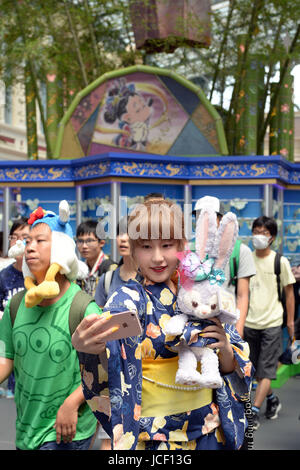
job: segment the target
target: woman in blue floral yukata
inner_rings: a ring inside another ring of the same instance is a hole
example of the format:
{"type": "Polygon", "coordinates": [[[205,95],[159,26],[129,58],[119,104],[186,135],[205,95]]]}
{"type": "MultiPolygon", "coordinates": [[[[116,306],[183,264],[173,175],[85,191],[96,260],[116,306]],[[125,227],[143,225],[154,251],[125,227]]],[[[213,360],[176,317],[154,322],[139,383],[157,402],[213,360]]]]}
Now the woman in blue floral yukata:
{"type": "Polygon", "coordinates": [[[212,450],[239,449],[242,445],[247,424],[243,404],[249,397],[253,372],[249,357],[248,343],[243,341],[233,326],[221,324],[215,317],[212,325],[203,330],[203,336],[216,341],[210,347],[217,350],[223,383],[221,387],[215,390],[175,384],[175,377],[178,366],[178,354],[167,347],[171,338],[165,334],[165,327],[169,319],[175,314],[177,287],[176,269],[178,262],[177,253],[185,248],[183,215],[179,206],[157,198],[138,206],[130,216],[128,230],[133,256],[143,277],[143,283],[132,280],[112,294],[103,309],[106,314],[101,317],[93,314],[83,319],[73,336],[73,346],[78,350],[82,371],[82,379],[85,398],[97,418],[111,438],[113,449],[160,450],[212,450]],[[121,340],[105,342],[106,335],[105,326],[107,315],[118,313],[126,310],[133,310],[138,313],[143,329],[142,335],[121,340]]]}

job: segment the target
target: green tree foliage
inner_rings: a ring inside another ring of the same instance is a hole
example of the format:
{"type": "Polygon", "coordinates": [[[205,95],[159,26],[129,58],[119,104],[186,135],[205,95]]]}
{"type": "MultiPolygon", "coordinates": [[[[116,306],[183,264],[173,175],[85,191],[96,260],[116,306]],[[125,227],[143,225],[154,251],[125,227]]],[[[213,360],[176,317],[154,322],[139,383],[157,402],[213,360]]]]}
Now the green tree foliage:
{"type": "Polygon", "coordinates": [[[25,68],[29,70],[31,84],[35,94],[35,98],[38,105],[46,141],[48,158],[52,157],[53,145],[50,140],[47,122],[47,112],[41,94],[42,85],[47,83],[47,76],[52,77],[55,70],[59,106],[59,117],[61,118],[77,92],[107,71],[134,64],[139,53],[134,52],[132,45],[133,36],[130,30],[128,11],[120,1],[66,0],[1,0],[0,33],[0,75],[7,87],[18,82],[25,83],[25,68]]]}
{"type": "Polygon", "coordinates": [[[258,127],[257,152],[260,153],[266,132],[269,125],[272,111],[270,107],[271,84],[276,80],[275,94],[279,95],[286,74],[290,72],[295,64],[299,63],[300,53],[299,20],[300,0],[230,0],[221,3],[221,7],[217,8],[219,3],[212,0],[213,7],[211,17],[211,43],[209,48],[196,49],[178,48],[171,56],[167,54],[153,55],[147,58],[148,63],[153,65],[158,63],[165,67],[173,69],[201,85],[209,98],[224,118],[224,126],[231,155],[237,153],[238,142],[237,137],[238,132],[236,118],[238,110],[238,103],[243,79],[249,66],[250,57],[257,56],[263,62],[265,69],[263,91],[260,97],[260,106],[258,112],[258,127]],[[239,49],[240,37],[244,37],[243,54],[239,49]]]}

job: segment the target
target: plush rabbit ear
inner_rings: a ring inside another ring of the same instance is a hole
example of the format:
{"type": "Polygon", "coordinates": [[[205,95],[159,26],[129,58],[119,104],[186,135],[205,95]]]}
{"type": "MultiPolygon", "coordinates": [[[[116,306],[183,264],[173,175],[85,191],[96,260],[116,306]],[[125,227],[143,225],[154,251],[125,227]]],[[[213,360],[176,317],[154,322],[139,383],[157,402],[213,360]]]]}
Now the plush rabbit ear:
{"type": "Polygon", "coordinates": [[[195,248],[197,253],[201,260],[203,259],[207,253],[210,257],[214,247],[214,240],[216,235],[217,229],[217,224],[216,213],[209,209],[203,209],[200,214],[197,221],[196,226],[196,237],[195,248]]]}
{"type": "Polygon", "coordinates": [[[220,224],[215,241],[213,252],[213,256],[216,260],[214,266],[215,268],[219,268],[224,269],[229,260],[235,244],[238,234],[238,224],[237,219],[235,214],[231,212],[227,212],[221,220],[220,224]]]}

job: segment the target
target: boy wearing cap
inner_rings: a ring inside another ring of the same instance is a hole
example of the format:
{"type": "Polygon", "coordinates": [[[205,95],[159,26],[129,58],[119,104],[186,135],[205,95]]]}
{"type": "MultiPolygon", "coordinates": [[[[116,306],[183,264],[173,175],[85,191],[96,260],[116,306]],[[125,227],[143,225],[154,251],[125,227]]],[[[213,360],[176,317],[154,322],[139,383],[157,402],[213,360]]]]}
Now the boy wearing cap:
{"type": "MultiPolygon", "coordinates": [[[[41,298],[42,289],[28,299],[34,305],[27,307],[23,296],[13,326],[10,311],[10,300],[7,305],[0,326],[0,383],[4,381],[14,368],[16,378],[15,397],[17,415],[16,424],[16,448],[24,450],[83,450],[88,448],[96,428],[96,421],[88,406],[84,406],[85,402],[82,391],[80,370],[77,354],[72,346],[69,325],[69,313],[72,300],[80,288],[71,280],[76,279],[79,265],[76,256],[71,227],[65,220],[61,220],[55,214],[39,211],[39,218],[31,219],[31,229],[26,242],[23,273],[32,289],[45,285],[45,279],[50,268],[56,265],[56,273],[52,282],[56,285],[57,293],[41,298]]],[[[85,315],[92,313],[101,313],[101,309],[92,301],[85,310],[85,315]]]]}
{"type": "MultiPolygon", "coordinates": [[[[239,253],[239,261],[237,269],[237,280],[236,278],[237,285],[235,289],[231,283],[230,268],[230,264],[228,263],[225,269],[226,284],[225,287],[235,293],[237,306],[240,312],[240,317],[236,325],[236,329],[243,338],[244,334],[244,326],[248,310],[249,298],[249,286],[250,278],[256,274],[256,270],[251,250],[248,246],[241,242],[239,253]]],[[[198,217],[203,208],[210,208],[217,213],[217,222],[219,222],[225,213],[224,207],[221,201],[217,197],[209,196],[205,196],[197,200],[193,213],[198,217]]]]}

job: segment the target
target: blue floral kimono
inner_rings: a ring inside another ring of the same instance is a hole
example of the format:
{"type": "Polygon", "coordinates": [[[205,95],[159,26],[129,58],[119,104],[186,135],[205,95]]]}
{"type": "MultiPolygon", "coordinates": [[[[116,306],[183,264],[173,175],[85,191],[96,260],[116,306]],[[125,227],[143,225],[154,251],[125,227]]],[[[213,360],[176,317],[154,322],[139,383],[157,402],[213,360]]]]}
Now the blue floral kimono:
{"type": "MultiPolygon", "coordinates": [[[[239,449],[243,442],[247,421],[245,416],[243,403],[249,398],[253,369],[250,361],[248,344],[243,341],[233,326],[225,325],[224,327],[232,345],[237,366],[235,371],[223,376],[224,381],[222,387],[210,393],[212,398],[202,406],[195,409],[195,401],[191,398],[186,409],[177,412],[169,411],[165,414],[158,412],[152,416],[147,413],[143,414],[142,392],[147,377],[142,378],[144,374],[143,361],[151,360],[158,372],[161,366],[174,362],[178,354],[167,346],[169,340],[164,333],[164,326],[174,313],[176,305],[176,297],[165,284],[158,284],[145,287],[136,281],[132,280],[112,294],[103,310],[113,314],[128,310],[137,311],[143,328],[142,336],[108,342],[106,347],[107,365],[103,367],[97,355],[78,353],[81,365],[84,396],[96,417],[112,440],[113,449],[150,449],[154,450],[193,449],[239,449]]],[[[166,393],[175,398],[178,392],[178,400],[170,397],[170,402],[179,402],[173,406],[180,406],[181,400],[179,387],[157,382],[157,398],[166,393]]],[[[189,392],[183,392],[187,398],[189,402],[189,392]]]]}

